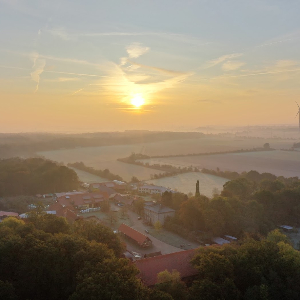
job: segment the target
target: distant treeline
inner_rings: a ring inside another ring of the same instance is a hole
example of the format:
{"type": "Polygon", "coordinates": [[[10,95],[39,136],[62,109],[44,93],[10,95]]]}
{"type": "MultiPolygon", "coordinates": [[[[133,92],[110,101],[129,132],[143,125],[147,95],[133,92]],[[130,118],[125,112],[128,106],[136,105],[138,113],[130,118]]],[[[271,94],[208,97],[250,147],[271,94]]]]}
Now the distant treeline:
{"type": "Polygon", "coordinates": [[[168,164],[151,164],[138,161],[138,159],[147,159],[151,157],[143,154],[140,154],[132,153],[129,157],[117,159],[119,161],[140,166],[141,166],[152,169],[159,170],[163,171],[165,173],[155,174],[151,174],[151,179],[156,179],[173,176],[179,174],[190,172],[196,172],[200,171],[196,168],[191,166],[189,167],[178,167],[168,164]]]}
{"type": "Polygon", "coordinates": [[[56,134],[42,133],[8,134],[0,134],[0,158],[6,158],[19,156],[24,157],[33,157],[37,152],[64,149],[70,149],[80,147],[90,147],[112,145],[135,144],[180,139],[201,138],[205,134],[192,132],[165,132],[143,131],[126,131],[124,132],[106,132],[94,133],[72,134],[56,134]]]}
{"type": "Polygon", "coordinates": [[[259,148],[244,149],[223,151],[209,152],[192,153],[188,154],[180,154],[170,155],[152,156],[148,158],[162,158],[177,157],[194,156],[213,155],[227,154],[236,153],[254,152],[267,151],[272,151],[276,149],[270,148],[259,147],[259,148]]]}
{"type": "Polygon", "coordinates": [[[78,169],[100,177],[105,178],[109,180],[116,180],[123,181],[123,178],[120,176],[112,173],[107,169],[101,170],[86,166],[83,162],[76,162],[74,163],[69,163],[68,166],[71,167],[78,169]]]}
{"type": "Polygon", "coordinates": [[[72,170],[65,166],[61,166],[54,162],[40,158],[30,158],[28,159],[14,158],[4,159],[0,160],[0,196],[7,196],[30,195],[50,193],[61,192],[77,189],[79,185],[77,174],[72,170]]]}
{"type": "Polygon", "coordinates": [[[293,148],[300,148],[300,142],[296,143],[294,143],[293,146],[293,148]]]}

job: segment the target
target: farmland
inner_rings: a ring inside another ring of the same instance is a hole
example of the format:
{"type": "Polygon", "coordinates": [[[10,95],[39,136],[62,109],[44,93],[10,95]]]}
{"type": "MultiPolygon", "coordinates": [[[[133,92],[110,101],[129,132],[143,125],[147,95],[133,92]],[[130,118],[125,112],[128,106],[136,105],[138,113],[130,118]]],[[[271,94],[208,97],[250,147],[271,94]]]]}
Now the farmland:
{"type": "MultiPolygon", "coordinates": [[[[98,169],[109,169],[112,173],[120,175],[124,180],[129,181],[133,175],[142,180],[147,180],[151,178],[151,174],[156,174],[161,173],[161,171],[124,163],[116,160],[119,158],[127,157],[134,152],[152,156],[161,156],[198,153],[202,153],[239,150],[242,149],[250,149],[258,147],[262,147],[264,143],[268,142],[272,148],[278,149],[291,147],[294,141],[290,140],[276,139],[242,139],[219,137],[214,136],[206,137],[194,139],[174,140],[137,144],[94,147],[84,147],[73,149],[56,150],[39,152],[38,154],[55,161],[62,162],[66,164],[82,161],[88,166],[98,169]]],[[[231,154],[231,156],[220,156],[216,155],[166,158],[157,159],[157,161],[165,163],[173,164],[177,166],[201,165],[201,167],[214,168],[219,167],[225,170],[232,168],[231,163],[227,162],[227,157],[230,157],[232,162],[235,163],[234,168],[243,171],[255,168],[257,165],[251,165],[254,159],[248,158],[247,152],[239,155],[231,154]],[[234,157],[240,157],[236,163],[234,157]],[[243,159],[246,159],[245,164],[243,159]]],[[[273,153],[268,152],[262,155],[267,157],[273,153]]],[[[286,157],[290,156],[290,152],[286,152],[286,157]]],[[[259,155],[259,153],[254,153],[250,155],[259,155]]]]}
{"type": "Polygon", "coordinates": [[[228,180],[223,178],[211,175],[198,172],[194,172],[190,173],[181,174],[171,177],[167,177],[159,179],[150,180],[146,183],[151,183],[157,185],[167,187],[187,194],[191,192],[191,193],[195,194],[195,184],[197,180],[199,180],[200,188],[200,193],[206,196],[211,197],[213,194],[213,190],[216,189],[220,192],[223,188],[223,186],[228,180]]]}
{"type": "Polygon", "coordinates": [[[170,164],[176,166],[194,166],[200,168],[214,169],[218,168],[224,171],[226,170],[240,172],[254,170],[261,172],[268,172],[278,176],[292,177],[296,176],[300,177],[300,153],[297,151],[282,151],[278,150],[276,151],[250,152],[242,153],[234,153],[214,155],[185,156],[181,157],[175,157],[157,158],[142,160],[143,162],[152,164],[157,163],[161,163],[170,164]]]}
{"type": "Polygon", "coordinates": [[[81,170],[79,170],[75,168],[69,167],[70,168],[74,170],[77,174],[80,181],[87,183],[93,183],[98,182],[96,183],[105,182],[108,180],[100,177],[89,173],[81,170]]]}

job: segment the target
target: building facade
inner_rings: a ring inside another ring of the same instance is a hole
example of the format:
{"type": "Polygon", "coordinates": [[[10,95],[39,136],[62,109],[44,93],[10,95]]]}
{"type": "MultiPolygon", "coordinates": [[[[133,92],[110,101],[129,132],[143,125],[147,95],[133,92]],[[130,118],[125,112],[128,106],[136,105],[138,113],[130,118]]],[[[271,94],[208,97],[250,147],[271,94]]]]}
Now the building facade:
{"type": "Polygon", "coordinates": [[[163,225],[167,217],[173,217],[175,214],[175,210],[171,208],[164,206],[160,204],[157,204],[153,205],[148,205],[144,207],[144,218],[146,222],[150,224],[154,224],[158,221],[163,225]]]}

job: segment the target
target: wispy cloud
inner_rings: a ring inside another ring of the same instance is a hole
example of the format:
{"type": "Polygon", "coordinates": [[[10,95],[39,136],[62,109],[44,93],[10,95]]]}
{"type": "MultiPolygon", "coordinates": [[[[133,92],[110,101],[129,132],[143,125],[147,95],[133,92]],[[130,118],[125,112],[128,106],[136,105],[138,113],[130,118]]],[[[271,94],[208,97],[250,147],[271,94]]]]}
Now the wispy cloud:
{"type": "Polygon", "coordinates": [[[73,40],[77,39],[81,37],[93,38],[98,37],[120,37],[120,36],[124,37],[129,36],[127,37],[138,36],[151,36],[163,39],[171,40],[176,42],[189,44],[197,46],[203,46],[211,43],[190,35],[173,33],[169,32],[148,32],[150,31],[142,32],[135,31],[127,32],[116,31],[110,32],[78,33],[69,33],[66,29],[62,28],[54,28],[52,29],[48,29],[47,32],[52,35],[56,37],[60,38],[64,40],[73,40]]]}
{"type": "Polygon", "coordinates": [[[242,53],[232,53],[234,54],[229,54],[221,56],[206,63],[205,68],[210,68],[215,66],[221,63],[231,59],[239,57],[243,55],[242,53]]]}
{"type": "Polygon", "coordinates": [[[185,72],[182,72],[170,70],[162,68],[155,67],[141,64],[134,62],[130,60],[128,60],[128,63],[132,64],[132,65],[140,67],[146,69],[158,72],[164,73],[165,75],[172,76],[180,76],[186,74],[185,72]]]}
{"type": "Polygon", "coordinates": [[[55,28],[51,29],[48,29],[47,32],[51,34],[53,36],[61,39],[67,41],[74,40],[76,39],[75,35],[71,35],[67,33],[67,31],[63,28],[55,28]]]}
{"type": "Polygon", "coordinates": [[[31,57],[32,61],[33,61],[32,72],[30,73],[31,77],[32,80],[37,83],[35,91],[36,93],[38,90],[40,81],[40,77],[44,70],[46,64],[46,60],[40,58],[38,53],[34,52],[31,57]]]}
{"type": "Polygon", "coordinates": [[[229,60],[229,61],[224,62],[222,66],[222,69],[225,71],[231,71],[236,70],[240,68],[244,65],[245,65],[245,63],[240,61],[233,61],[229,60]]]}
{"type": "Polygon", "coordinates": [[[126,48],[129,58],[137,58],[146,53],[150,50],[150,48],[145,46],[143,46],[139,43],[132,43],[132,44],[126,47],[126,48]]]}
{"type": "Polygon", "coordinates": [[[51,82],[71,82],[78,81],[81,79],[77,77],[58,77],[60,78],[53,79],[49,79],[46,81],[51,82]]]}

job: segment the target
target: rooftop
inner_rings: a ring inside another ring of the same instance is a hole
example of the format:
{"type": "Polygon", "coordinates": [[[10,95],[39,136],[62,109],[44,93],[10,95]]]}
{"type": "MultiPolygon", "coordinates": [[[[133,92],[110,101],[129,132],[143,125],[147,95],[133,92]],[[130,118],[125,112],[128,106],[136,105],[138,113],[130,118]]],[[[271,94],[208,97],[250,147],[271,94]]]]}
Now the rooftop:
{"type": "Polygon", "coordinates": [[[171,212],[175,212],[175,210],[171,208],[164,206],[160,204],[156,204],[154,205],[149,205],[145,206],[145,209],[148,210],[158,213],[164,213],[171,212]]]}
{"type": "Polygon", "coordinates": [[[146,240],[150,240],[147,236],[136,230],[130,227],[123,223],[122,223],[119,228],[118,231],[123,233],[127,236],[131,238],[137,242],[138,244],[142,245],[146,240]]]}
{"type": "Polygon", "coordinates": [[[14,216],[15,217],[19,216],[19,214],[15,212],[12,212],[0,211],[0,217],[7,216],[14,216]]]}
{"type": "Polygon", "coordinates": [[[184,278],[195,275],[199,272],[191,265],[190,261],[193,257],[195,253],[196,249],[192,249],[190,250],[182,251],[164,255],[161,255],[136,261],[134,263],[140,272],[139,276],[142,280],[147,286],[154,286],[157,282],[157,274],[163,271],[167,270],[171,273],[175,268],[180,274],[181,278],[184,278]]]}

